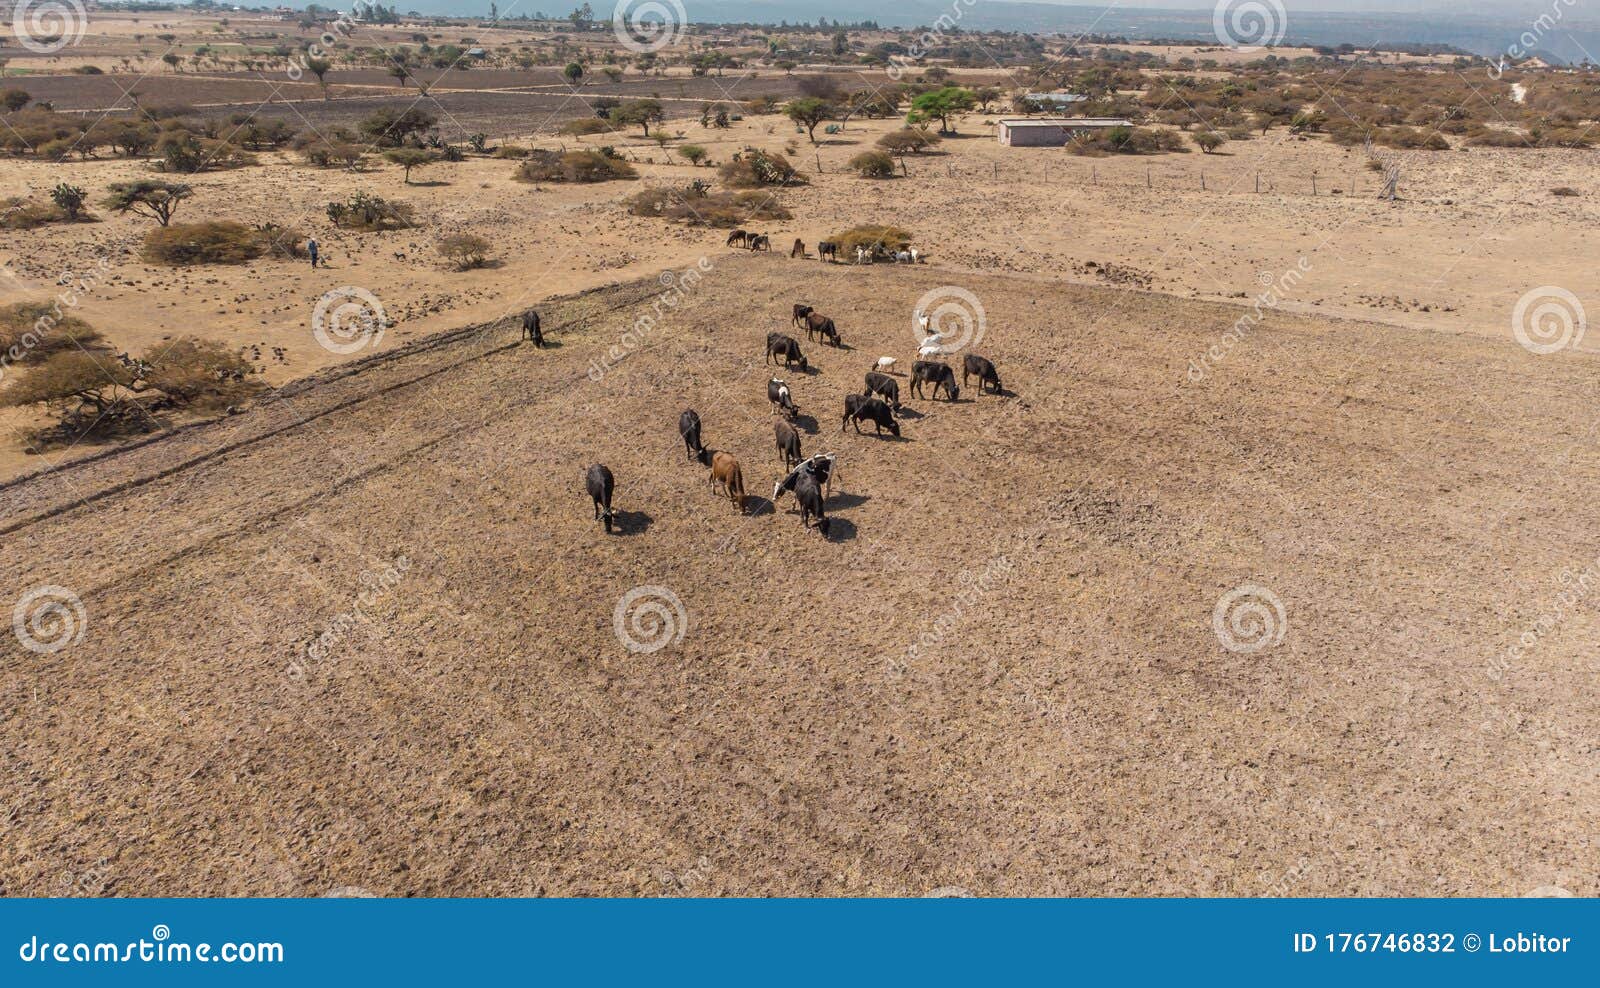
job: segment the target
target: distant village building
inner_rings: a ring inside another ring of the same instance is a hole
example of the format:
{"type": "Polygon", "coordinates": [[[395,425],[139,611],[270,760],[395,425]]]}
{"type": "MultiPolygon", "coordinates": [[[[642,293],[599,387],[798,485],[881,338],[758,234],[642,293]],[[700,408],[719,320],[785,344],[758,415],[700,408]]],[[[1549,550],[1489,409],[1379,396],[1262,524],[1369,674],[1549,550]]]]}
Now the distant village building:
{"type": "Polygon", "coordinates": [[[997,121],[997,138],[1002,145],[1020,147],[1062,147],[1077,134],[1089,134],[1110,128],[1131,126],[1131,121],[1123,118],[1010,118],[997,121]]]}
{"type": "Polygon", "coordinates": [[[1037,93],[1029,92],[1023,98],[1029,103],[1044,108],[1060,109],[1078,103],[1085,102],[1090,98],[1086,95],[1060,91],[1037,93]]]}

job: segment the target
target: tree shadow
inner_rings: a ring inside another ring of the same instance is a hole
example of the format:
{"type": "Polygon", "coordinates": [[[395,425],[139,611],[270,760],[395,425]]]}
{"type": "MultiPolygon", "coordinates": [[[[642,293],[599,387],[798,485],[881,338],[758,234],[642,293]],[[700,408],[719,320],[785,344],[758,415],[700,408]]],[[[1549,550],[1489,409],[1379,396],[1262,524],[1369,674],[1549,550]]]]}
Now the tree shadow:
{"type": "Polygon", "coordinates": [[[445,181],[437,180],[419,181],[414,181],[407,184],[411,187],[422,188],[443,187],[450,186],[452,183],[445,181]]]}

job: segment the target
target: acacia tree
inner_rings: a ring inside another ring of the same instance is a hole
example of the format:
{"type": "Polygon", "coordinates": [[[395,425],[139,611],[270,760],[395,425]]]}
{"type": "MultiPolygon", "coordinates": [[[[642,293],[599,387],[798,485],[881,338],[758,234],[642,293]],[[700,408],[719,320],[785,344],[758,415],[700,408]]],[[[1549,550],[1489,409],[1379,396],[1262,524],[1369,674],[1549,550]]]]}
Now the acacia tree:
{"type": "Polygon", "coordinates": [[[974,108],[975,101],[974,94],[969,90],[956,86],[949,86],[921,94],[913,98],[907,119],[908,123],[915,124],[935,119],[940,120],[940,134],[955,134],[949,122],[951,117],[974,108]]]}
{"type": "Polygon", "coordinates": [[[192,189],[189,185],[152,179],[112,184],[109,188],[110,195],[104,202],[106,208],[119,212],[133,212],[151,217],[161,226],[168,226],[174,214],[182,201],[192,196],[192,189]]]}
{"type": "Polygon", "coordinates": [[[662,104],[658,100],[647,99],[627,102],[609,112],[609,120],[616,126],[639,125],[643,128],[645,138],[650,136],[649,129],[651,124],[665,120],[662,104]]]}
{"type": "Polygon", "coordinates": [[[830,101],[817,97],[806,97],[790,101],[785,108],[786,116],[806,127],[812,145],[816,144],[815,127],[836,115],[837,109],[830,101]]]}
{"type": "Polygon", "coordinates": [[[417,148],[399,148],[385,153],[385,159],[404,168],[404,184],[410,184],[410,175],[413,169],[431,164],[435,159],[431,153],[423,149],[417,148]]]}
{"type": "Polygon", "coordinates": [[[322,89],[325,101],[330,99],[326,75],[332,68],[332,62],[326,59],[316,58],[310,58],[305,63],[306,67],[317,79],[322,89]]]}

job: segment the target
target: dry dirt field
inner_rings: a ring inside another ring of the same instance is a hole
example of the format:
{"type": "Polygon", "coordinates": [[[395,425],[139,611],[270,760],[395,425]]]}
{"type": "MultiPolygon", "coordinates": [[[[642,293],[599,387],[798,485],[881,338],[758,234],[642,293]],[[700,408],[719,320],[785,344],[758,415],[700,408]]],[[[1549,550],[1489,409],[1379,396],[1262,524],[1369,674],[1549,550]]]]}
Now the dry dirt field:
{"type": "Polygon", "coordinates": [[[1499,339],[1275,312],[1195,381],[1189,363],[1231,333],[1238,307],[994,271],[967,283],[986,307],[981,350],[998,362],[1007,393],[911,403],[902,441],[837,431],[840,401],[880,352],[910,360],[914,303],[953,282],[937,268],[831,266],[711,250],[679,304],[662,307],[655,277],[548,304],[553,349],[534,351],[505,329],[465,330],[322,374],[245,413],[0,490],[3,585],[67,587],[82,599],[81,641],[53,655],[21,650],[8,635],[0,673],[0,890],[11,896],[90,887],[104,895],[316,895],[351,887],[382,895],[1187,894],[1515,895],[1550,885],[1593,896],[1595,621],[1589,602],[1600,542],[1582,507],[1598,479],[1592,354],[1534,355],[1499,339]],[[778,474],[759,343],[801,299],[837,316],[848,350],[808,346],[815,374],[791,373],[809,451],[838,450],[841,464],[826,541],[762,497],[778,474]],[[708,490],[704,468],[685,461],[674,423],[682,407],[699,409],[709,444],[741,457],[753,503],[747,517],[708,490]],[[615,470],[623,532],[604,536],[579,489],[582,466],[598,460],[615,470]],[[615,626],[620,601],[643,586],[669,623],[615,626]],[[665,648],[632,653],[622,640],[655,633],[665,648]]]}

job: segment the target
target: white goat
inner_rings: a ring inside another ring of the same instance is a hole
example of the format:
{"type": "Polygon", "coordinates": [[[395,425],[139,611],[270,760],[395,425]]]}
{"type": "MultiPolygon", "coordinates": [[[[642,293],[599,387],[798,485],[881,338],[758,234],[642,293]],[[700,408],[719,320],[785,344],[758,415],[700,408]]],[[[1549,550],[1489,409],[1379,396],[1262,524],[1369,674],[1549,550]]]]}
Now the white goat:
{"type": "Polygon", "coordinates": [[[896,363],[896,358],[887,356],[879,357],[875,365],[876,371],[883,373],[892,373],[892,370],[896,363]]]}

